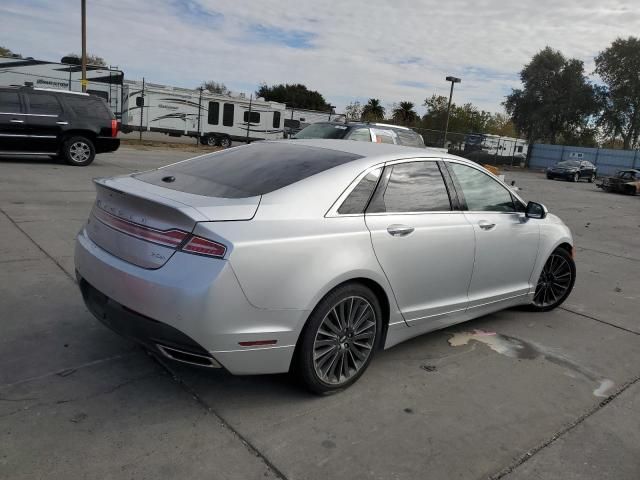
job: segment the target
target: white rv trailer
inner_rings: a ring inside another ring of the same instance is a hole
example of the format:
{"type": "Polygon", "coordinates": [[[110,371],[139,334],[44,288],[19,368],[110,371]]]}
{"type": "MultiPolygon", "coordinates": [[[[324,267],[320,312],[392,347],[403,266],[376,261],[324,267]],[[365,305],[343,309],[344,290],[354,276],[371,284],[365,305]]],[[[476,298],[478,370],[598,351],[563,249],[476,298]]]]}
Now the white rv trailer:
{"type": "Polygon", "coordinates": [[[126,80],[124,84],[122,126],[122,132],[141,131],[150,131],[163,133],[173,136],[188,136],[199,138],[202,144],[230,146],[232,140],[239,141],[273,139],[283,139],[283,124],[286,105],[276,102],[269,102],[261,98],[249,100],[244,94],[232,95],[215,94],[205,90],[197,90],[126,80]]]}
{"type": "MultiPolygon", "coordinates": [[[[81,77],[81,65],[60,63],[37,60],[30,58],[0,57],[0,86],[23,86],[30,83],[35,87],[74,91],[82,92],[81,77]]],[[[116,118],[120,118],[122,103],[122,96],[123,72],[114,68],[91,65],[87,65],[87,78],[88,82],[87,93],[99,96],[107,101],[116,118]]]]}
{"type": "Polygon", "coordinates": [[[297,120],[302,124],[308,125],[309,124],[334,120],[334,121],[345,120],[345,114],[338,114],[327,111],[326,112],[322,111],[310,110],[291,108],[287,108],[285,118],[289,120],[297,120]]]}
{"type": "Polygon", "coordinates": [[[498,156],[519,156],[526,157],[528,149],[528,144],[526,140],[510,137],[488,134],[477,134],[473,133],[465,135],[465,151],[471,151],[480,150],[498,156]]]}

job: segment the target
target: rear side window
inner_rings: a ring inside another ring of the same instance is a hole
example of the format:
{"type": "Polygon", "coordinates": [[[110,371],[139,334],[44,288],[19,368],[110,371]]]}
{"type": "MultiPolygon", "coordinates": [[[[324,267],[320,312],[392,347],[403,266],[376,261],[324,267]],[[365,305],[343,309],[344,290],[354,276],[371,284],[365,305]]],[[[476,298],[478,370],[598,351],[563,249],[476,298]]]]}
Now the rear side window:
{"type": "Polygon", "coordinates": [[[416,133],[412,131],[402,130],[396,130],[398,141],[399,144],[404,146],[421,147],[425,147],[424,143],[421,138],[416,133]]]}
{"type": "Polygon", "coordinates": [[[234,120],[234,105],[232,104],[225,103],[223,109],[223,126],[233,126],[234,120]]]}
{"type": "Polygon", "coordinates": [[[379,143],[394,144],[394,142],[393,133],[389,131],[384,131],[379,130],[375,131],[376,138],[376,142],[379,143]]]}
{"type": "Polygon", "coordinates": [[[57,99],[54,95],[46,94],[37,94],[33,93],[29,95],[29,104],[30,106],[29,113],[33,114],[50,115],[59,115],[62,111],[61,106],[57,99]]]}
{"type": "Polygon", "coordinates": [[[0,112],[7,113],[20,113],[22,111],[18,92],[10,91],[0,91],[0,112]]]}
{"type": "Polygon", "coordinates": [[[279,111],[275,111],[273,117],[273,128],[280,128],[281,114],[279,111]]]}
{"type": "Polygon", "coordinates": [[[214,125],[218,125],[219,121],[219,112],[220,106],[219,102],[209,102],[208,115],[208,124],[214,125]]]}
{"type": "Polygon", "coordinates": [[[375,188],[377,185],[382,169],[379,168],[367,174],[351,192],[338,209],[338,214],[359,214],[363,213],[375,188]]]}
{"type": "Polygon", "coordinates": [[[225,198],[243,198],[261,195],[274,191],[336,166],[361,158],[360,156],[324,148],[317,148],[287,143],[274,143],[260,142],[254,144],[238,147],[185,161],[160,169],[135,175],[138,180],[179,191],[200,195],[225,198]],[[169,176],[175,177],[174,181],[168,183],[161,180],[169,176]]]}
{"type": "Polygon", "coordinates": [[[71,108],[71,109],[76,116],[83,117],[107,119],[111,119],[111,113],[104,101],[101,98],[93,96],[87,96],[67,95],[65,98],[66,105],[71,108]]]}
{"type": "Polygon", "coordinates": [[[386,189],[382,195],[376,195],[368,211],[372,213],[389,212],[397,213],[412,212],[447,211],[451,209],[450,199],[442,176],[436,161],[421,161],[393,165],[386,189]]]}

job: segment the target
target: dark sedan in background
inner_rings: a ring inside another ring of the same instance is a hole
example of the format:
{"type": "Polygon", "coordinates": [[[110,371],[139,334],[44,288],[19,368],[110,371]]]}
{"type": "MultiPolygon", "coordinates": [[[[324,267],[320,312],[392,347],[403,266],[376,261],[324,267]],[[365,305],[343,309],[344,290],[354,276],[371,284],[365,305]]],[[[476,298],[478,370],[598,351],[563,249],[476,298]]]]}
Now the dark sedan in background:
{"type": "Polygon", "coordinates": [[[586,179],[591,183],[595,181],[597,172],[597,167],[588,161],[572,160],[558,162],[554,167],[549,167],[546,171],[546,175],[548,179],[552,179],[559,178],[575,182],[586,179]]]}

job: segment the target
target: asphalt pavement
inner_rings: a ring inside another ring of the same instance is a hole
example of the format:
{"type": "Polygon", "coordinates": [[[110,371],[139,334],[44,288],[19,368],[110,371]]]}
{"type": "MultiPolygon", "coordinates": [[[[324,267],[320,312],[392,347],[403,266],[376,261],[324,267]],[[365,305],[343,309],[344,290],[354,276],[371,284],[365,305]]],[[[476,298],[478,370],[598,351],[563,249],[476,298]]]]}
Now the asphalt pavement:
{"type": "Polygon", "coordinates": [[[73,276],[73,240],[89,213],[94,197],[92,177],[119,175],[160,166],[195,155],[177,150],[120,148],[116,153],[99,155],[93,165],[81,169],[43,159],[0,157],[0,460],[0,479],[193,479],[454,479],[637,480],[640,476],[640,229],[639,198],[605,193],[590,184],[546,180],[541,172],[506,171],[507,181],[515,180],[525,198],[542,202],[572,228],[577,246],[577,280],[574,292],[560,309],[542,314],[516,310],[505,311],[411,340],[378,355],[364,376],[348,390],[326,398],[308,394],[286,375],[235,377],[220,371],[207,371],[160,363],[101,325],[85,308],[73,276]]]}

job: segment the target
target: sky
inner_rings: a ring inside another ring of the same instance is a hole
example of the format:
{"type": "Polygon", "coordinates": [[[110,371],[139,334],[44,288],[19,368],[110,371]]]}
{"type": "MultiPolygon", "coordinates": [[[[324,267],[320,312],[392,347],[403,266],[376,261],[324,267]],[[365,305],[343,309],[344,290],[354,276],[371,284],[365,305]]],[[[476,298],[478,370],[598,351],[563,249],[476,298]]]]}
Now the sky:
{"type": "MultiPolygon", "coordinates": [[[[450,87],[444,78],[450,74],[463,79],[455,88],[454,103],[470,102],[487,111],[501,112],[505,95],[519,86],[519,72],[535,53],[548,45],[584,62],[588,75],[593,72],[593,58],[616,38],[640,34],[640,11],[631,0],[518,0],[449,0],[339,1],[286,0],[280,1],[254,0],[87,0],[88,50],[122,69],[128,78],[195,89],[204,79],[222,82],[235,92],[254,92],[261,83],[301,83],[323,94],[339,113],[351,101],[378,97],[387,108],[398,101],[411,101],[420,107],[431,94],[448,95],[450,87]]],[[[0,5],[0,44],[25,56],[54,61],[71,52],[80,52],[80,0],[1,0],[0,5]]]]}

